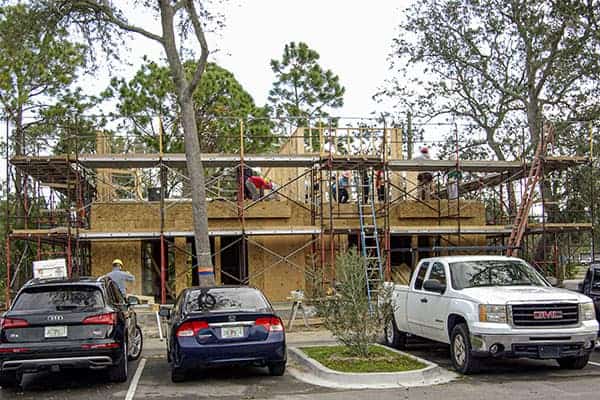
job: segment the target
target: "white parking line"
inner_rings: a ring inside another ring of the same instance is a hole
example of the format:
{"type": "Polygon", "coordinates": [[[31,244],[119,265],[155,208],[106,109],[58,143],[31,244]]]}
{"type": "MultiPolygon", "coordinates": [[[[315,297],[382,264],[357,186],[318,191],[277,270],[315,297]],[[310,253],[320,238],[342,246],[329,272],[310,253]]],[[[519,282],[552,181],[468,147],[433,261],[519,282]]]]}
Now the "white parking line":
{"type": "Polygon", "coordinates": [[[143,370],[145,366],[146,360],[144,357],[140,362],[137,369],[135,374],[131,382],[125,398],[125,400],[133,400],[138,384],[140,378],[142,374],[143,370]]]}
{"type": "Polygon", "coordinates": [[[588,364],[598,367],[600,367],[600,363],[599,363],[588,361],[588,364]]]}

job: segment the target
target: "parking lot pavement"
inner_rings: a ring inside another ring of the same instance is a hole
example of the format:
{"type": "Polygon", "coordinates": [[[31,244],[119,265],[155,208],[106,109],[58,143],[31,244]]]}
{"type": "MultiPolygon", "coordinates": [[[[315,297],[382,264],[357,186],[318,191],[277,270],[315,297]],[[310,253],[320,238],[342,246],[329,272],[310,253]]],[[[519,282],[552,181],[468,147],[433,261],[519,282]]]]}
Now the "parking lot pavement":
{"type": "MultiPolygon", "coordinates": [[[[130,394],[130,399],[160,399],[213,398],[223,400],[240,399],[301,400],[340,400],[361,398],[426,400],[480,399],[493,400],[544,399],[595,398],[600,390],[600,352],[595,352],[592,358],[593,364],[580,371],[560,370],[554,361],[508,360],[497,360],[486,363],[482,373],[445,385],[422,388],[357,391],[327,389],[300,382],[288,374],[281,377],[270,377],[265,368],[228,368],[198,371],[185,383],[171,384],[169,368],[165,358],[163,344],[159,342],[148,346],[142,356],[144,367],[140,372],[137,386],[131,384],[140,362],[130,363],[130,377],[126,384],[110,384],[102,371],[76,371],[52,373],[26,374],[21,389],[0,389],[0,399],[58,399],[101,400],[124,399],[130,394]]],[[[449,347],[422,341],[409,344],[409,352],[437,363],[444,367],[450,368],[449,347]]]]}
{"type": "MultiPolygon", "coordinates": [[[[543,380],[554,377],[558,378],[581,377],[600,377],[600,351],[595,351],[590,359],[592,363],[582,370],[563,370],[559,368],[557,363],[553,360],[501,359],[491,359],[483,361],[481,373],[470,377],[468,379],[479,382],[498,381],[499,379],[512,381],[517,380],[534,380],[538,379],[543,380]]],[[[449,346],[420,339],[416,339],[410,338],[407,350],[410,353],[434,362],[447,369],[452,369],[449,346]]]]}

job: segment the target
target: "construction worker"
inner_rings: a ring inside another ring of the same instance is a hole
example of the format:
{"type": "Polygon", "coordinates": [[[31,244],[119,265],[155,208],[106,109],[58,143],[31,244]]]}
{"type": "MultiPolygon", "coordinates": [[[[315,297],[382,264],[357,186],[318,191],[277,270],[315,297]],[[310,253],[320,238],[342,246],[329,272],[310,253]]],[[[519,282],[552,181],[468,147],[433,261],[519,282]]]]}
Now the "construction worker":
{"type": "Polygon", "coordinates": [[[260,176],[249,176],[246,181],[246,187],[252,195],[252,200],[257,200],[264,196],[264,189],[272,190],[273,186],[272,182],[268,178],[264,178],[260,176]]]}
{"type": "Polygon", "coordinates": [[[378,201],[382,202],[385,201],[385,179],[384,170],[377,170],[376,173],[376,178],[375,182],[378,200],[378,201]]]}
{"type": "Polygon", "coordinates": [[[123,262],[119,259],[115,259],[112,263],[112,271],[106,275],[109,277],[116,283],[120,290],[123,296],[126,297],[126,283],[135,281],[135,276],[127,272],[122,270],[123,266],[123,262]]]}
{"type": "Polygon", "coordinates": [[[338,193],[339,195],[339,203],[347,203],[349,199],[349,195],[350,195],[348,190],[350,186],[351,172],[349,171],[344,171],[339,181],[338,193]]]}
{"type": "MultiPolygon", "coordinates": [[[[431,191],[433,179],[433,174],[428,171],[423,171],[425,172],[420,172],[417,176],[418,185],[417,190],[419,200],[430,200],[431,196],[431,191]]],[[[416,159],[427,160],[431,160],[428,147],[424,146],[420,148],[420,155],[414,158],[416,159]]]]}

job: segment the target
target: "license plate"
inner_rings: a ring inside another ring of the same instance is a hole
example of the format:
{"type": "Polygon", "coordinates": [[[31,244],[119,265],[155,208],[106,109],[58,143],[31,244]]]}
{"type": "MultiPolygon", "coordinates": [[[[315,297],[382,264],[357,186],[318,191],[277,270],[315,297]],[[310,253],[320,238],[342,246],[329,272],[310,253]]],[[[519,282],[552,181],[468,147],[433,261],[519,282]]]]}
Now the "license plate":
{"type": "Polygon", "coordinates": [[[221,334],[222,338],[226,339],[235,338],[240,338],[244,336],[244,328],[241,326],[235,326],[233,327],[222,327],[221,330],[221,334]]]}
{"type": "Polygon", "coordinates": [[[544,359],[548,359],[557,358],[560,356],[560,347],[555,345],[542,345],[540,346],[539,347],[539,357],[544,359]]]}
{"type": "Polygon", "coordinates": [[[66,337],[67,335],[67,326],[46,326],[44,330],[45,339],[46,338],[53,338],[66,337]]]}

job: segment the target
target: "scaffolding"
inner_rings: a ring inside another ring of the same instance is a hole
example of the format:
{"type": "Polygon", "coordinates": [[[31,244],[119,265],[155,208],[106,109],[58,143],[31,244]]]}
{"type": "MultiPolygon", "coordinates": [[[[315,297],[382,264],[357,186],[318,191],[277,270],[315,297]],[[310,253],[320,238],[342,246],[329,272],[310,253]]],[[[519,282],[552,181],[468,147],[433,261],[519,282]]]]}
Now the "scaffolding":
{"type": "MultiPolygon", "coordinates": [[[[547,222],[543,199],[540,205],[541,217],[528,217],[524,244],[515,248],[508,245],[516,210],[511,210],[505,193],[508,186],[520,185],[527,176],[533,161],[523,159],[510,161],[461,159],[458,144],[454,160],[409,159],[405,155],[402,129],[398,127],[343,127],[321,124],[297,129],[279,139],[280,145],[272,154],[247,154],[244,147],[250,133],[244,131],[244,123],[240,120],[239,151],[234,154],[202,154],[201,158],[207,174],[206,186],[208,198],[237,219],[235,226],[208,229],[213,238],[232,237],[233,241],[213,254],[216,258],[230,246],[242,243],[238,273],[220,272],[237,283],[245,284],[283,264],[302,272],[308,280],[331,286],[335,278],[335,261],[337,252],[350,246],[373,247],[361,235],[359,208],[354,203],[368,203],[372,210],[377,246],[386,279],[393,279],[392,263],[395,254],[407,255],[413,268],[421,254],[500,253],[516,251],[547,273],[562,271],[558,241],[563,234],[571,241],[571,234],[591,231],[591,222],[547,222]],[[276,195],[308,215],[305,225],[261,227],[248,225],[247,221],[254,208],[276,206],[276,195]],[[257,169],[277,183],[277,188],[257,198],[247,199],[244,193],[244,172],[246,168],[257,169]],[[426,226],[411,226],[397,221],[398,208],[414,204],[435,216],[436,222],[426,226]],[[491,217],[477,224],[465,224],[465,209],[481,203],[484,194],[496,196],[497,210],[492,210],[491,217]],[[247,256],[248,246],[253,246],[274,258],[273,262],[249,273],[247,256]],[[283,253],[275,251],[261,241],[261,237],[293,237],[299,238],[293,248],[283,253]],[[425,172],[433,175],[431,198],[425,201],[417,195],[418,187],[415,177],[425,172]],[[360,191],[351,184],[341,192],[340,178],[349,172],[350,177],[365,174],[371,177],[360,191]],[[544,238],[543,254],[532,254],[536,235],[544,238]],[[299,254],[309,255],[303,264],[292,259],[299,254]],[[453,171],[460,173],[455,181],[448,180],[448,174],[453,171]],[[410,242],[396,243],[392,239],[412,237],[410,242]],[[362,201],[362,190],[369,190],[372,195],[362,201]],[[546,246],[546,237],[552,237],[551,245],[546,246]]],[[[193,230],[171,230],[165,223],[166,215],[172,207],[189,202],[188,192],[192,189],[185,174],[186,154],[157,152],[153,153],[109,153],[104,150],[89,155],[76,152],[78,137],[68,140],[75,146],[70,154],[55,156],[48,155],[14,156],[9,163],[24,176],[23,188],[33,193],[24,193],[24,202],[45,200],[43,211],[33,217],[26,211],[21,222],[9,216],[9,233],[7,239],[7,303],[18,286],[17,276],[27,276],[27,261],[53,256],[65,256],[70,276],[91,274],[91,243],[108,240],[159,240],[160,300],[166,302],[169,289],[168,252],[171,248],[186,253],[191,260],[191,269],[196,265],[193,250],[176,245],[172,238],[193,238],[193,230]],[[160,215],[159,223],[152,229],[100,231],[90,224],[90,213],[101,187],[111,189],[106,192],[115,196],[118,191],[129,190],[134,194],[123,200],[157,204],[160,215]],[[135,178],[141,170],[154,171],[159,190],[152,199],[142,196],[138,178],[127,188],[112,181],[105,171],[124,171],[135,178]],[[170,199],[167,195],[168,179],[175,176],[179,178],[178,199],[170,199]]],[[[590,165],[587,157],[548,155],[541,158],[542,182],[545,174],[590,165]]]]}

